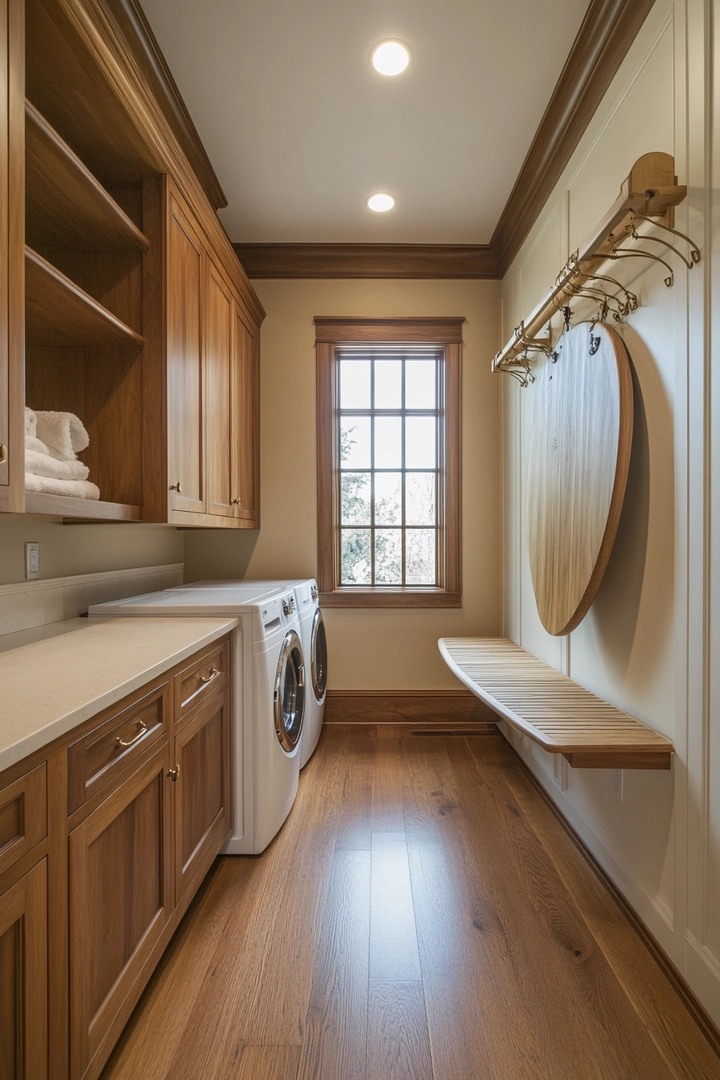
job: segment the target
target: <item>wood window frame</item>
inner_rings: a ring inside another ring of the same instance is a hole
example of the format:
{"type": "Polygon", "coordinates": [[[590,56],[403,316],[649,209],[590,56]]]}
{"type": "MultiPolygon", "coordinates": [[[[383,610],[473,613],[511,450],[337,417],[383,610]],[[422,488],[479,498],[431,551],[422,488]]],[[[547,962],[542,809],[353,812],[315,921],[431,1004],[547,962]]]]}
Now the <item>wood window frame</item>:
{"type": "Polygon", "coordinates": [[[456,608],[462,606],[461,565],[461,369],[463,317],[363,318],[316,316],[317,475],[318,523],[318,585],[321,604],[326,607],[385,608],[456,608]],[[443,496],[438,505],[439,584],[435,586],[340,586],[338,453],[335,417],[337,406],[336,348],[343,344],[406,343],[439,345],[443,348],[443,398],[441,409],[443,435],[439,449],[443,481],[443,496]]]}

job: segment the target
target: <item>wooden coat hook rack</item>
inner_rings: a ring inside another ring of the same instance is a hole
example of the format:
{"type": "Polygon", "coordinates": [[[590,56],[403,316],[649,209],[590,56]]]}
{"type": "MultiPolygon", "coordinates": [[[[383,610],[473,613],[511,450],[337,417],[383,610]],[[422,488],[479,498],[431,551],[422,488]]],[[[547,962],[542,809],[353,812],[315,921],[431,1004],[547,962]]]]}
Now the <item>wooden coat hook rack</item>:
{"type": "Polygon", "coordinates": [[[690,238],[674,228],[673,208],[684,200],[688,188],[676,183],[673,156],[656,151],[639,157],[622,186],[618,199],[588,241],[572,255],[557,277],[555,283],[529,316],[516,327],[513,336],[492,361],[492,370],[510,373],[524,386],[534,381],[529,362],[538,353],[553,354],[549,338],[538,337],[558,310],[568,309],[572,298],[582,296],[598,302],[598,318],[603,321],[610,315],[619,322],[638,306],[637,296],[606,273],[599,272],[606,263],[628,259],[645,258],[662,264],[666,270],[665,283],[670,288],[674,282],[674,270],[665,256],[675,254],[690,269],[700,261],[700,251],[690,238]],[[649,223],[667,235],[662,237],[638,232],[643,223],[649,223]],[[687,256],[669,237],[677,238],[687,245],[687,256]],[[653,244],[661,245],[662,254],[646,247],[653,244]],[[613,286],[617,291],[609,292],[605,284],[613,286]]]}

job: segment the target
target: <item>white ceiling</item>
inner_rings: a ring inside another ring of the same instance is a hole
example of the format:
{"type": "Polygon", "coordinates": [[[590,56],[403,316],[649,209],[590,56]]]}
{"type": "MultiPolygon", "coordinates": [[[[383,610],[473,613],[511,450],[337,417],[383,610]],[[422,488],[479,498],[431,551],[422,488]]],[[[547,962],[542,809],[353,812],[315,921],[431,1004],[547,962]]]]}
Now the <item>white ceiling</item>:
{"type": "Polygon", "coordinates": [[[580,25],[589,0],[246,0],[141,0],[230,204],[220,215],[234,242],[305,242],[488,243],[580,25]],[[411,45],[414,61],[404,74],[390,79],[374,72],[368,59],[373,44],[386,37],[399,37],[411,45]],[[365,208],[366,197],[378,189],[393,193],[398,205],[387,214],[376,214],[365,208]]]}

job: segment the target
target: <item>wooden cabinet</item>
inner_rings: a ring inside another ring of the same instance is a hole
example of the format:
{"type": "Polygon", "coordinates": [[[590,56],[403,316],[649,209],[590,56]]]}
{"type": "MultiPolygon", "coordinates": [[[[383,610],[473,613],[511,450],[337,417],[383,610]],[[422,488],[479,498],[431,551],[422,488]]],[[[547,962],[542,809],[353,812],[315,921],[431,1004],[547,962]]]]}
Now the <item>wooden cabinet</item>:
{"type": "Polygon", "coordinates": [[[231,725],[229,691],[224,691],[207,704],[194,711],[175,733],[175,880],[176,898],[179,902],[198,875],[204,876],[208,860],[213,858],[231,827],[231,772],[230,765],[231,725]]]}
{"type": "Polygon", "coordinates": [[[165,325],[146,332],[149,347],[146,363],[146,401],[155,403],[149,411],[148,423],[160,431],[147,432],[145,520],[167,521],[175,525],[256,528],[259,524],[259,319],[257,311],[244,302],[242,292],[225,262],[219,257],[201,223],[171,178],[162,178],[160,185],[146,184],[145,203],[147,216],[152,217],[161,205],[163,225],[154,236],[153,246],[162,253],[165,302],[153,305],[154,283],[148,277],[145,309],[166,312],[165,325]],[[162,435],[162,417],[166,417],[166,436],[162,435]]]}
{"type": "Polygon", "coordinates": [[[71,1078],[82,1078],[98,1055],[105,1057],[116,1035],[116,1026],[127,1018],[126,998],[158,942],[175,906],[172,867],[172,785],[168,781],[170,753],[167,738],[154,755],[69,834],[70,911],[70,960],[71,1078]]]}
{"type": "Polygon", "coordinates": [[[231,829],[233,809],[231,638],[222,637],[0,776],[0,1080],[96,1080],[164,950],[231,829]]]}
{"type": "Polygon", "coordinates": [[[150,687],[136,693],[68,746],[68,806],[71,829],[68,836],[70,973],[69,996],[71,1080],[97,1077],[174,928],[229,833],[232,823],[232,748],[231,688],[228,666],[230,639],[223,639],[150,687]]]}
{"type": "Polygon", "coordinates": [[[193,526],[258,527],[258,464],[257,380],[246,357],[247,342],[236,330],[239,310],[256,349],[264,313],[206,194],[212,171],[189,127],[177,142],[167,125],[184,110],[169,107],[147,61],[157,44],[142,38],[142,26],[128,23],[126,5],[85,0],[25,0],[25,26],[22,0],[0,0],[0,56],[9,76],[0,82],[0,175],[10,179],[0,187],[0,326],[6,328],[0,336],[0,511],[29,512],[92,520],[148,521],[193,526]],[[90,446],[80,454],[101,494],[99,500],[25,490],[24,403],[35,409],[74,412],[90,435],[90,446]],[[199,181],[186,155],[189,148],[204,177],[199,181]]]}
{"type": "Polygon", "coordinates": [[[48,977],[47,964],[47,883],[46,862],[45,858],[17,882],[0,893],[0,1077],[4,1080],[46,1080],[48,1073],[48,1041],[47,1018],[48,977]]]}
{"type": "Polygon", "coordinates": [[[166,341],[167,387],[169,508],[172,518],[175,511],[203,514],[206,510],[205,477],[205,404],[202,339],[204,254],[198,231],[191,224],[189,214],[183,211],[176,195],[171,191],[168,198],[167,248],[166,341]]]}

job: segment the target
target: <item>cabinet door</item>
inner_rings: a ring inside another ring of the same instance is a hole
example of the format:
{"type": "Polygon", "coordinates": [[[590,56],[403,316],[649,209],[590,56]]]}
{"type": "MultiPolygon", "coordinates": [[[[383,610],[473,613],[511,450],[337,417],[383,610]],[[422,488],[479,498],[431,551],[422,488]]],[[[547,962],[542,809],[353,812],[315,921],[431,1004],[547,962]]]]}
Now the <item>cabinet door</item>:
{"type": "Polygon", "coordinates": [[[175,196],[169,193],[167,293],[167,377],[169,510],[202,513],[206,511],[204,447],[204,391],[201,322],[204,253],[197,233],[175,196]]]}
{"type": "Polygon", "coordinates": [[[232,488],[236,517],[255,527],[259,526],[260,397],[259,358],[259,328],[240,305],[236,303],[235,311],[233,347],[234,356],[233,373],[233,412],[235,432],[232,445],[232,488]]]}
{"type": "Polygon", "coordinates": [[[47,1046],[47,882],[46,863],[44,859],[17,883],[0,896],[0,1077],[4,1080],[46,1080],[48,1073],[47,1046]]]}
{"type": "Polygon", "coordinates": [[[175,852],[176,896],[178,902],[197,876],[204,874],[225,840],[232,824],[230,692],[226,690],[196,713],[175,735],[176,774],[175,811],[176,815],[175,852]]]}
{"type": "Polygon", "coordinates": [[[172,785],[168,779],[169,755],[167,744],[69,834],[71,1078],[81,1078],[92,1063],[95,1076],[118,1035],[118,1024],[125,1021],[130,1008],[124,999],[159,939],[173,910],[172,837],[171,823],[172,785]]]}
{"type": "Polygon", "coordinates": [[[204,318],[204,351],[206,390],[207,475],[208,513],[231,517],[234,511],[231,479],[233,391],[232,368],[233,362],[232,337],[233,299],[224,279],[209,258],[207,264],[204,318]]]}

